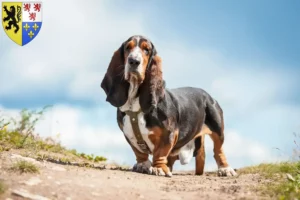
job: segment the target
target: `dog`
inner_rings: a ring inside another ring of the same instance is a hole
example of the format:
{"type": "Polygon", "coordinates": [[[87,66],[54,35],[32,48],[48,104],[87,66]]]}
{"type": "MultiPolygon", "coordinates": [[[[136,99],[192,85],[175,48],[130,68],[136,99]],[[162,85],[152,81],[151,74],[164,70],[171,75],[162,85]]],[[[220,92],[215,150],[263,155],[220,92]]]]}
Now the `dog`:
{"type": "Polygon", "coordinates": [[[183,87],[171,89],[167,89],[165,80],[163,79],[162,62],[153,43],[147,37],[140,35],[134,35],[126,40],[114,53],[101,83],[101,87],[104,91],[106,95],[106,101],[118,109],[116,115],[118,125],[120,129],[124,134],[126,140],[131,147],[136,157],[136,163],[132,169],[134,172],[171,177],[174,163],[179,160],[181,164],[187,164],[194,156],[196,165],[195,174],[201,176],[204,172],[205,157],[204,142],[204,135],[209,135],[213,142],[214,146],[214,157],[218,167],[218,176],[235,176],[238,174],[229,166],[222,146],[224,142],[224,125],[223,112],[218,102],[202,89],[193,87],[183,87]],[[149,159],[149,155],[153,155],[152,163],[149,159]]]}

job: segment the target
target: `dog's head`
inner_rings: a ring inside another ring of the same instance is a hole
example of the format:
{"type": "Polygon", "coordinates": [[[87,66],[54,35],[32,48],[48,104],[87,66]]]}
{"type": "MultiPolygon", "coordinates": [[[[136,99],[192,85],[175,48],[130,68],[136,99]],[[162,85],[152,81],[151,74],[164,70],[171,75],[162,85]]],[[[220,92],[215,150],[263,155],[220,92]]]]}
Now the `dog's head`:
{"type": "Polygon", "coordinates": [[[157,53],[155,48],[152,42],[148,39],[142,36],[134,36],[130,38],[124,43],[125,68],[125,80],[139,84],[143,82],[145,78],[147,68],[150,67],[152,60],[156,55],[157,53]]]}
{"type": "Polygon", "coordinates": [[[132,36],[121,45],[117,51],[115,51],[101,85],[107,96],[106,100],[116,107],[120,107],[126,103],[128,99],[129,88],[135,88],[139,91],[135,95],[139,95],[142,109],[154,104],[156,104],[159,98],[163,93],[163,87],[164,83],[162,78],[161,61],[153,44],[150,40],[143,36],[132,36]]]}

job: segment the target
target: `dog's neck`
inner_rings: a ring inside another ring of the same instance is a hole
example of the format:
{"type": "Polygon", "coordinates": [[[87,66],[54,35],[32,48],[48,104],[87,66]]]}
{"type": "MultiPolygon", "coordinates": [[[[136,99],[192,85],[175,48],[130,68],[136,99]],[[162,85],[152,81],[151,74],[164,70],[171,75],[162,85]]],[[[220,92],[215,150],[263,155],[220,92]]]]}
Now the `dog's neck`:
{"type": "Polygon", "coordinates": [[[137,94],[139,87],[139,85],[134,82],[130,81],[130,86],[128,92],[128,98],[126,102],[123,106],[120,107],[120,110],[123,112],[127,111],[138,112],[141,108],[139,102],[139,96],[138,98],[137,94]]]}
{"type": "MultiPolygon", "coordinates": [[[[135,112],[139,112],[141,109],[139,94],[139,89],[141,85],[142,84],[138,82],[134,79],[132,79],[129,81],[130,85],[128,91],[128,98],[126,102],[123,106],[119,107],[119,109],[123,112],[128,111],[135,112]]],[[[163,101],[164,101],[165,96],[161,99],[162,98],[156,100],[159,101],[154,103],[157,105],[159,102],[163,101]]],[[[165,80],[164,82],[163,80],[164,84],[163,90],[165,90],[165,80]]],[[[165,94],[165,91],[164,92],[165,94]]]]}

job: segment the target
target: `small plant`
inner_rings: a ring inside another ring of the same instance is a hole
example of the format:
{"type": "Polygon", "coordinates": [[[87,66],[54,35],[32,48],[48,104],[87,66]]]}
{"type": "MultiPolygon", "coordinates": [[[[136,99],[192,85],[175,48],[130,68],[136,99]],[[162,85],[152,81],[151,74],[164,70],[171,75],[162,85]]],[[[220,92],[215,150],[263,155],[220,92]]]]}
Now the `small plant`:
{"type": "Polygon", "coordinates": [[[7,188],[5,184],[4,185],[3,181],[0,180],[0,195],[4,193],[5,192],[7,188]]]}
{"type": "Polygon", "coordinates": [[[248,174],[253,174],[257,173],[267,178],[274,178],[277,173],[277,175],[281,174],[290,173],[294,171],[300,170],[299,167],[299,163],[297,162],[282,162],[278,163],[268,163],[260,164],[256,166],[252,166],[243,168],[239,170],[241,173],[248,174]]]}
{"type": "Polygon", "coordinates": [[[300,137],[300,135],[294,133],[295,138],[293,143],[297,146],[294,149],[294,159],[291,161],[276,163],[272,163],[262,164],[255,166],[248,167],[238,170],[242,173],[246,174],[251,173],[251,174],[256,173],[272,181],[269,184],[261,186],[260,189],[262,193],[275,197],[281,200],[292,199],[296,199],[294,200],[300,199],[300,146],[298,145],[300,137]]]}
{"type": "Polygon", "coordinates": [[[6,118],[0,114],[0,151],[7,151],[11,149],[24,149],[32,152],[33,158],[37,155],[38,159],[42,159],[40,153],[44,154],[44,152],[52,153],[56,153],[64,155],[63,161],[68,163],[72,160],[75,160],[79,158],[91,162],[95,162],[106,161],[107,159],[101,156],[94,156],[93,154],[89,155],[84,153],[78,153],[75,149],[69,150],[64,147],[56,140],[59,136],[55,139],[49,137],[44,139],[40,137],[35,132],[35,127],[37,123],[43,116],[47,108],[51,106],[46,106],[42,109],[37,111],[35,110],[32,111],[25,109],[22,110],[18,119],[12,118],[6,118]]]}
{"type": "Polygon", "coordinates": [[[39,172],[39,168],[35,165],[32,163],[27,161],[21,160],[22,161],[18,161],[15,163],[13,165],[10,169],[13,171],[23,173],[37,173],[39,172]]]}
{"type": "Polygon", "coordinates": [[[278,185],[273,186],[269,187],[272,188],[270,189],[276,192],[274,193],[280,194],[279,197],[281,199],[296,199],[300,197],[300,174],[299,174],[294,177],[289,174],[289,176],[288,180],[278,185]]]}
{"type": "Polygon", "coordinates": [[[108,160],[104,157],[100,156],[96,156],[94,159],[94,162],[100,162],[108,160]]]}

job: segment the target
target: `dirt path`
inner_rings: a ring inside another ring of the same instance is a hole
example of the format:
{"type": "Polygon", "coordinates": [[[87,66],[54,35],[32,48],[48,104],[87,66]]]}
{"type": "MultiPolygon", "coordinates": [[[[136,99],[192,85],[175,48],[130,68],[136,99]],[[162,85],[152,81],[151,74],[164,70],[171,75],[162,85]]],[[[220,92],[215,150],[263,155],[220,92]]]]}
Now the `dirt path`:
{"type": "Polygon", "coordinates": [[[215,173],[209,174],[202,176],[195,176],[191,173],[185,172],[175,172],[172,178],[160,177],[149,175],[140,174],[128,171],[123,171],[106,169],[104,170],[62,165],[46,162],[41,162],[6,152],[1,154],[0,163],[0,177],[8,186],[8,190],[0,199],[26,199],[16,195],[26,196],[26,194],[37,195],[40,196],[32,199],[38,199],[89,200],[99,199],[103,200],[108,199],[126,199],[130,200],[137,199],[158,199],[165,200],[170,199],[174,200],[181,199],[186,199],[190,200],[197,199],[214,199],[218,200],[227,199],[263,199],[255,194],[250,188],[262,183],[263,182],[258,175],[243,175],[233,178],[223,178],[217,177],[215,173]],[[7,170],[17,159],[25,159],[36,164],[40,169],[40,173],[36,174],[21,174],[7,170]]]}

